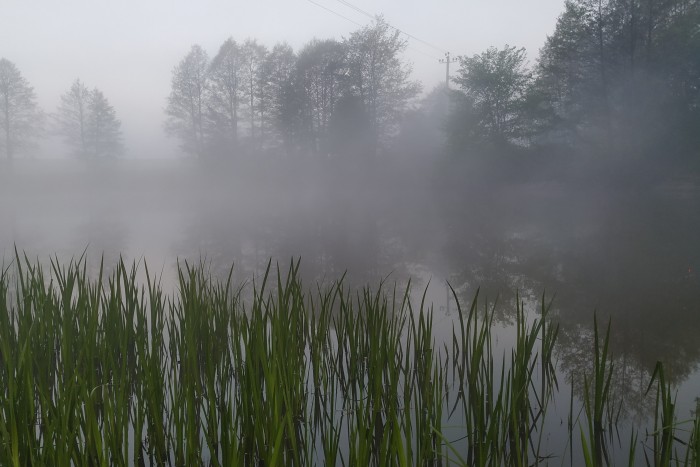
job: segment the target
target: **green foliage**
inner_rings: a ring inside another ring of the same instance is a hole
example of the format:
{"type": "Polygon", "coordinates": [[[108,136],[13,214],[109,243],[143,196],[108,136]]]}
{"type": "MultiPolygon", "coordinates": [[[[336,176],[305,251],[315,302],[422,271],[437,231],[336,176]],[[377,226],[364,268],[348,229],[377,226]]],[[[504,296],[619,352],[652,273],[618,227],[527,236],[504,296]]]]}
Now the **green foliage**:
{"type": "Polygon", "coordinates": [[[423,309],[413,314],[406,294],[397,300],[380,291],[346,292],[341,283],[313,295],[304,292],[298,278],[299,263],[292,264],[286,273],[269,267],[261,282],[254,284],[251,300],[244,302],[229,280],[222,284],[211,282],[203,267],[180,266],[177,295],[168,298],[145,266],[146,286],[137,285],[137,268],[120,262],[113,274],[89,279],[82,259],[64,266],[53,260],[50,274],[17,254],[14,267],[3,270],[0,279],[0,390],[0,465],[270,465],[357,464],[374,465],[427,463],[439,457],[440,445],[432,428],[441,425],[443,376],[440,356],[433,350],[432,316],[423,309]]]}
{"type": "Polygon", "coordinates": [[[592,375],[584,374],[584,411],[586,418],[586,438],[582,427],[581,434],[584,455],[587,465],[601,466],[610,464],[608,446],[612,441],[612,436],[615,423],[615,407],[611,397],[611,384],[613,372],[613,367],[609,353],[610,322],[608,326],[605,337],[601,341],[599,338],[597,318],[594,314],[594,335],[593,348],[594,354],[592,375]]]}
{"type": "Polygon", "coordinates": [[[482,149],[496,142],[519,145],[574,148],[584,153],[601,153],[624,161],[661,163],[668,168],[678,167],[684,170],[698,161],[693,157],[700,145],[697,129],[700,121],[700,3],[694,0],[673,0],[666,2],[647,0],[567,0],[553,32],[547,38],[531,75],[525,64],[524,50],[506,46],[502,51],[492,47],[480,54],[469,57],[460,57],[460,68],[454,80],[462,92],[454,97],[454,108],[447,129],[452,149],[461,152],[470,149],[482,149]]]}
{"type": "MultiPolygon", "coordinates": [[[[518,299],[513,346],[497,356],[492,329],[495,307],[478,310],[478,294],[467,311],[459,306],[450,341],[436,345],[433,313],[423,299],[416,310],[409,298],[411,289],[345,291],[341,281],[324,290],[306,293],[299,279],[299,262],[292,263],[286,273],[269,267],[248,298],[232,285],[232,272],[224,283],[214,283],[202,266],[179,265],[177,293],[168,297],[145,265],[146,285],[138,285],[139,268],[120,262],[109,276],[101,268],[93,279],[87,275],[84,257],[64,265],[53,259],[49,272],[17,254],[13,266],[0,271],[0,465],[9,465],[442,465],[454,462],[463,465],[530,465],[548,462],[540,450],[548,404],[558,387],[552,355],[559,328],[550,323],[544,299],[538,318],[529,318],[518,299]],[[448,439],[456,427],[463,437],[448,439]],[[459,413],[459,426],[450,420],[459,413]]],[[[601,437],[610,406],[608,336],[599,340],[595,325],[592,373],[586,376],[585,410],[589,430],[581,429],[581,444],[587,465],[602,465],[607,459],[601,437]]],[[[697,463],[698,416],[693,421],[683,459],[670,388],[659,365],[650,385],[657,381],[658,394],[653,441],[644,454],[652,465],[697,463]]],[[[634,458],[636,435],[630,439],[630,459],[634,458]]]]}
{"type": "Polygon", "coordinates": [[[549,36],[540,54],[535,88],[540,95],[540,107],[547,110],[547,116],[540,121],[542,141],[562,141],[573,145],[596,144],[625,153],[652,154],[660,151],[687,152],[697,145],[698,99],[700,95],[700,35],[696,32],[700,16],[700,4],[695,1],[676,0],[662,3],[642,0],[568,0],[553,34],[549,36]]]}
{"type": "Polygon", "coordinates": [[[526,67],[526,49],[506,46],[502,50],[492,47],[480,54],[469,57],[459,57],[460,67],[458,75],[454,80],[460,87],[467,98],[461,105],[470,105],[478,123],[476,131],[481,140],[499,143],[508,141],[512,142],[523,136],[523,100],[531,79],[530,73],[526,67]]]}

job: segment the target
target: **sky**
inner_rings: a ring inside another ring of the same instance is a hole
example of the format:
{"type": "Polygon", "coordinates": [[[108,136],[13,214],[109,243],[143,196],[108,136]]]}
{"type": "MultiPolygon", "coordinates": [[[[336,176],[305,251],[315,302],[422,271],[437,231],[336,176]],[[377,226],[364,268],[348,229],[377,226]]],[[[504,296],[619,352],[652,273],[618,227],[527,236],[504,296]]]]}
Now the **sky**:
{"type": "Polygon", "coordinates": [[[163,130],[164,113],[173,68],[196,42],[213,57],[222,42],[230,36],[239,42],[251,36],[269,47],[285,40],[297,51],[312,38],[342,38],[372,20],[347,4],[372,14],[382,14],[388,23],[420,40],[409,38],[405,58],[413,64],[414,76],[428,90],[445,79],[445,66],[438,62],[448,50],[452,56],[477,54],[491,46],[509,45],[527,48],[530,64],[534,63],[547,35],[552,33],[558,16],[563,9],[564,0],[337,0],[265,0],[245,2],[230,0],[3,0],[0,6],[0,56],[12,61],[34,88],[40,105],[46,112],[54,112],[62,95],[76,78],[103,91],[121,119],[129,157],[166,157],[176,152],[177,141],[168,140],[163,130]]]}

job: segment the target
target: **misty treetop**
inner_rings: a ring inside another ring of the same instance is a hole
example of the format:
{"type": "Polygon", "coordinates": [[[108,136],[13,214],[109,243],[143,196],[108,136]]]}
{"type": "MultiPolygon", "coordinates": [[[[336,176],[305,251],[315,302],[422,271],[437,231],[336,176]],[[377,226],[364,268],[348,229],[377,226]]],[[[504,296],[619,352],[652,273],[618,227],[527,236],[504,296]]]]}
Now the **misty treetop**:
{"type": "Polygon", "coordinates": [[[102,92],[96,88],[91,91],[77,78],[66,93],[61,96],[61,100],[57,112],[54,116],[57,131],[71,148],[74,155],[80,158],[100,158],[117,156],[123,152],[121,123],[116,117],[116,113],[102,92]]]}
{"type": "Polygon", "coordinates": [[[0,58],[0,148],[7,159],[11,159],[17,154],[28,147],[38,135],[43,121],[43,115],[36,103],[36,98],[34,90],[13,63],[5,58],[0,58]]]}
{"type": "Polygon", "coordinates": [[[553,32],[547,39],[535,66],[527,68],[524,50],[506,46],[501,50],[493,48],[479,55],[460,58],[460,68],[454,81],[460,88],[453,97],[455,104],[447,126],[452,148],[461,151],[505,140],[517,146],[553,145],[612,153],[655,156],[671,153],[691,154],[700,148],[700,2],[693,0],[567,0],[553,32]]]}
{"type": "Polygon", "coordinates": [[[96,88],[91,91],[88,112],[87,128],[88,148],[91,150],[94,157],[111,157],[119,155],[123,152],[123,148],[121,128],[121,123],[116,117],[116,113],[114,109],[100,90],[96,88]]]}
{"type": "Polygon", "coordinates": [[[211,61],[201,46],[195,45],[173,71],[170,95],[168,99],[166,128],[169,133],[179,138],[183,149],[198,156],[211,155],[227,155],[239,150],[274,151],[285,153],[307,152],[327,155],[348,152],[343,143],[352,141],[354,150],[360,148],[371,154],[385,147],[390,137],[396,133],[401,115],[420,90],[419,84],[410,80],[411,67],[399,57],[406,47],[406,42],[380,16],[374,23],[355,32],[343,40],[311,40],[296,55],[288,44],[280,43],[269,49],[251,38],[239,44],[231,38],[222,44],[216,56],[211,61]],[[354,132],[349,139],[334,137],[333,125],[352,121],[367,123],[347,126],[344,130],[354,132]]]}
{"type": "MultiPolygon", "coordinates": [[[[556,25],[533,64],[528,63],[524,49],[508,46],[458,58],[459,67],[452,77],[457,90],[443,89],[418,103],[419,84],[411,79],[411,66],[402,56],[407,44],[399,32],[381,18],[341,39],[311,40],[297,51],[283,41],[270,48],[251,38],[239,42],[229,37],[212,57],[196,44],[173,69],[164,130],[179,140],[184,151],[199,157],[229,157],[237,153],[272,153],[282,155],[362,156],[390,152],[426,156],[446,150],[460,155],[500,153],[500,149],[536,153],[543,149],[574,153],[611,155],[610,160],[666,158],[685,166],[700,151],[700,0],[566,0],[556,25]],[[429,101],[450,101],[431,110],[429,101]]],[[[121,124],[104,94],[76,80],[62,97],[55,119],[57,130],[76,156],[93,158],[116,155],[123,151],[121,124]]],[[[0,149],[7,160],[31,147],[43,125],[34,90],[12,62],[0,59],[0,149]]]]}
{"type": "Polygon", "coordinates": [[[493,46],[483,53],[469,57],[458,57],[460,68],[454,80],[461,88],[469,99],[478,121],[477,128],[483,130],[480,137],[499,141],[512,140],[522,136],[524,122],[522,117],[523,103],[532,76],[525,66],[526,53],[524,48],[506,47],[500,50],[493,46]]]}
{"type": "Polygon", "coordinates": [[[199,155],[203,155],[204,143],[204,117],[206,110],[208,56],[200,46],[194,44],[188,54],[174,69],[167,109],[168,118],[166,122],[166,132],[179,136],[182,142],[182,147],[185,151],[199,155]]]}
{"type": "Polygon", "coordinates": [[[643,1],[611,0],[603,1],[578,0],[567,2],[553,34],[545,43],[538,65],[538,83],[551,116],[552,127],[562,133],[573,143],[592,138],[599,138],[616,149],[637,151],[667,149],[669,145],[681,148],[689,144],[697,145],[700,126],[700,2],[695,0],[643,1]]]}

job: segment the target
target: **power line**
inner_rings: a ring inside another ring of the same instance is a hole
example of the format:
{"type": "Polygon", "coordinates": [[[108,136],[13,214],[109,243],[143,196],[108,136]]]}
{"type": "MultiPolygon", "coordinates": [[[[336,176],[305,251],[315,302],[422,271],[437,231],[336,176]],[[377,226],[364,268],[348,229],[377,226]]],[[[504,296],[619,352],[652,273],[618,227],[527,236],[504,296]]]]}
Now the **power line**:
{"type": "Polygon", "coordinates": [[[336,0],[343,4],[364,15],[370,18],[374,19],[374,15],[373,15],[366,11],[346,1],[342,0],[336,0]]]}
{"type": "MultiPolygon", "coordinates": [[[[307,0],[308,2],[313,4],[329,12],[354,24],[360,27],[365,26],[313,0],[307,0]]],[[[438,60],[438,58],[431,54],[423,51],[414,47],[409,46],[410,49],[421,54],[426,56],[430,58],[438,60]]],[[[431,45],[423,41],[392,26],[387,23],[388,26],[407,36],[412,38],[427,45],[431,45]]],[[[357,7],[348,4],[348,6],[363,14],[373,19],[376,18],[369,13],[357,7]]],[[[434,46],[430,46],[437,50],[442,51],[442,50],[434,46]]]]}
{"type": "MultiPolygon", "coordinates": [[[[446,52],[445,50],[429,42],[423,40],[396,27],[392,25],[387,22],[386,24],[390,27],[402,34],[438,51],[442,53],[446,52]]],[[[359,13],[364,15],[372,19],[377,17],[357,6],[353,4],[346,0],[335,0],[340,3],[354,10],[359,13]]]]}
{"type": "Polygon", "coordinates": [[[425,56],[435,60],[440,60],[440,59],[429,53],[417,48],[410,46],[408,46],[409,49],[413,51],[417,52],[425,56]]]}
{"type": "Polygon", "coordinates": [[[363,25],[351,19],[350,19],[343,15],[312,0],[306,0],[309,2],[331,13],[352,23],[358,26],[362,27],[363,25]]]}

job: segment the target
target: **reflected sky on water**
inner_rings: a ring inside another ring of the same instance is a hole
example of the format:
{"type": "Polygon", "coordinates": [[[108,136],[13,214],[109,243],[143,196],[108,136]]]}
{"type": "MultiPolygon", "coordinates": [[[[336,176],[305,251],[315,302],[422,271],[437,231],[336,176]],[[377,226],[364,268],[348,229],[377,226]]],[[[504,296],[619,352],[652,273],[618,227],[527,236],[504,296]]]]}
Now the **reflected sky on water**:
{"type": "Polygon", "coordinates": [[[330,284],[344,275],[347,286],[376,285],[383,279],[402,288],[410,282],[416,302],[426,289],[426,301],[433,306],[436,340],[450,336],[458,307],[447,282],[451,283],[462,306],[468,306],[478,288],[484,304],[497,300],[498,345],[506,350],[511,339],[515,298],[525,301],[527,312],[536,317],[543,296],[552,301],[551,316],[562,326],[556,354],[560,385],[548,443],[559,444],[557,424],[566,423],[571,380],[576,397],[582,395],[582,375],[591,365],[593,311],[604,328],[611,319],[611,348],[617,370],[613,382],[615,398],[625,394],[623,412],[627,420],[642,420],[654,403],[643,395],[657,359],[663,362],[671,379],[678,385],[678,418],[690,416],[700,392],[699,347],[700,323],[700,188],[692,179],[665,179],[646,184],[618,183],[602,177],[594,183],[571,177],[565,181],[487,178],[465,171],[436,170],[425,165],[379,161],[369,167],[324,160],[304,165],[280,160],[252,164],[201,166],[190,161],[113,163],[102,166],[85,166],[72,162],[38,163],[26,160],[0,172],[0,250],[6,264],[14,258],[13,244],[32,258],[47,262],[52,254],[64,259],[80,256],[87,247],[88,267],[97,271],[102,257],[108,269],[122,256],[128,261],[147,260],[150,270],[161,274],[164,286],[174,288],[177,260],[193,263],[204,260],[214,276],[224,278],[234,263],[234,281],[247,282],[263,273],[270,259],[285,268],[292,258],[301,258],[301,274],[307,284],[330,284]]]}

